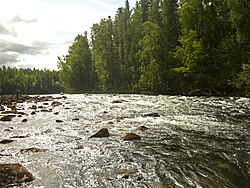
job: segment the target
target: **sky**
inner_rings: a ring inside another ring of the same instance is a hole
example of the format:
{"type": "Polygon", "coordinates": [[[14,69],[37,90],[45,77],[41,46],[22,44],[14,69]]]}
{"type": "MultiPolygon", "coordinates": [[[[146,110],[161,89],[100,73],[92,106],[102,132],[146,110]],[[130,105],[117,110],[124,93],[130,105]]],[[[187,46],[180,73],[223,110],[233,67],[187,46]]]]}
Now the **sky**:
{"type": "MultiPolygon", "coordinates": [[[[86,31],[90,32],[91,26],[95,23],[99,23],[102,18],[114,17],[118,8],[124,6],[126,0],[0,0],[0,67],[4,65],[7,66],[20,68],[57,69],[57,58],[67,54],[68,48],[72,43],[74,39],[78,34],[82,34],[86,31]]],[[[129,0],[131,8],[132,8],[136,0],[129,0]]]]}

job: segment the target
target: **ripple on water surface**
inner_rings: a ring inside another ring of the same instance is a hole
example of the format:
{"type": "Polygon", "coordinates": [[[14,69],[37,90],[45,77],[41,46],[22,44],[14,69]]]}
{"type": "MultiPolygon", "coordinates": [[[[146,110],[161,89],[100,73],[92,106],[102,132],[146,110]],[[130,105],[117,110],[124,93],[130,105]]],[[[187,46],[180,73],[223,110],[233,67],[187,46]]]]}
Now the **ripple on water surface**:
{"type": "Polygon", "coordinates": [[[26,115],[22,117],[16,117],[10,122],[0,122],[0,140],[13,139],[13,142],[6,144],[0,144],[0,163],[21,163],[31,171],[36,178],[32,183],[21,185],[25,187],[132,187],[136,188],[188,187],[250,187],[250,103],[248,98],[237,99],[233,98],[164,96],[127,95],[66,95],[67,98],[55,99],[62,105],[52,106],[52,101],[33,103],[23,103],[18,105],[26,115]],[[102,138],[88,138],[102,128],[109,129],[110,136],[102,138]],[[129,132],[138,134],[143,139],[132,141],[123,141],[122,137],[129,132]],[[40,148],[42,152],[31,152],[25,153],[19,151],[28,148],[40,148]],[[40,106],[40,110],[36,110],[36,114],[31,115],[33,105],[40,106]],[[143,126],[149,129],[138,129],[143,126]],[[22,123],[23,118],[28,120],[22,123]],[[151,116],[145,114],[158,114],[151,116]]]}

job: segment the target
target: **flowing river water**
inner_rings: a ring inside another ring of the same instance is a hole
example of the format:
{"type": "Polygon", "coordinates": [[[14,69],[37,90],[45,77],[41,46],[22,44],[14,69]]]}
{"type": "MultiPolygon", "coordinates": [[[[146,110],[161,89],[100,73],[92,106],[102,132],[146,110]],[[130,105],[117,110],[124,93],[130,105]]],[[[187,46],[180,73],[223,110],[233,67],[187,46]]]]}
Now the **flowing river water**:
{"type": "Polygon", "coordinates": [[[21,118],[16,117],[10,122],[0,122],[0,140],[14,138],[15,142],[0,145],[0,163],[21,163],[37,178],[33,181],[20,187],[72,188],[76,187],[93,188],[184,188],[189,187],[206,188],[215,187],[246,188],[250,187],[250,100],[246,98],[192,97],[178,96],[118,95],[64,95],[68,98],[58,100],[62,105],[51,107],[52,101],[36,103],[19,103],[17,107],[27,114],[21,118]],[[88,138],[102,128],[107,128],[110,134],[108,138],[88,138]],[[126,141],[122,139],[123,135],[130,132],[138,134],[142,139],[134,141],[126,141]],[[31,153],[21,153],[20,150],[32,147],[47,149],[47,152],[31,153]],[[30,116],[32,104],[47,109],[51,108],[52,112],[38,112],[30,116]],[[141,125],[150,128],[145,131],[137,130],[141,125]],[[154,113],[160,117],[147,116],[148,113],[154,113]],[[27,118],[28,122],[21,122],[22,118],[27,118]],[[123,177],[123,173],[127,173],[128,177],[123,177]],[[63,120],[58,124],[56,120],[63,120]]]}

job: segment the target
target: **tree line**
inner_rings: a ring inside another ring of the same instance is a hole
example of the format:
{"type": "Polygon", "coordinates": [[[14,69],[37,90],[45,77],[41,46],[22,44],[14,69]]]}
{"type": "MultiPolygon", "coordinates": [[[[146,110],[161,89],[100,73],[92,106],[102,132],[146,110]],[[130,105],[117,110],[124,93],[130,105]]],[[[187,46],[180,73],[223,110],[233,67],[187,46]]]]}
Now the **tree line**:
{"type": "Polygon", "coordinates": [[[248,14],[250,5],[249,0],[141,0],[136,2],[135,7],[131,9],[128,0],[125,0],[125,6],[118,9],[114,18],[108,17],[93,25],[91,29],[91,37],[90,42],[86,33],[78,35],[68,50],[68,54],[60,58],[58,63],[60,70],[60,79],[66,91],[75,92],[90,92],[94,91],[107,92],[148,92],[168,94],[182,94],[197,89],[213,91],[224,94],[232,93],[236,91],[248,93],[250,88],[250,18],[248,14]]]}
{"type": "Polygon", "coordinates": [[[107,17],[92,25],[90,36],[86,32],[77,36],[65,55],[58,58],[59,71],[28,69],[20,69],[5,67],[0,68],[0,90],[2,94],[12,93],[19,89],[28,94],[57,93],[63,91],[75,93],[94,92],[154,93],[169,94],[189,94],[195,91],[204,91],[211,94],[243,94],[248,95],[250,90],[250,18],[248,14],[250,7],[248,0],[141,0],[136,2],[135,6],[131,9],[128,0],[125,0],[125,6],[118,9],[114,18],[107,17]]]}
{"type": "Polygon", "coordinates": [[[14,94],[18,91],[22,94],[42,94],[55,93],[59,93],[64,90],[63,89],[60,83],[58,71],[45,70],[29,69],[21,69],[6,67],[4,66],[0,68],[0,94],[14,94]]]}

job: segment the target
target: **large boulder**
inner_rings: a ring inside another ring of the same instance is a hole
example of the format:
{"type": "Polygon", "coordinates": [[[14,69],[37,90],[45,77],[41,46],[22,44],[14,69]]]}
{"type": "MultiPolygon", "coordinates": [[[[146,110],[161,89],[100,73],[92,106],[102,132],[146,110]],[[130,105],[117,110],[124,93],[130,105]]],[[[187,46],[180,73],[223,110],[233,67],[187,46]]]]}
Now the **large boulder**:
{"type": "Polygon", "coordinates": [[[123,138],[124,141],[130,141],[135,140],[139,140],[142,138],[140,136],[134,133],[127,133],[123,138]]]}
{"type": "Polygon", "coordinates": [[[110,135],[107,128],[103,128],[100,130],[95,134],[89,137],[91,138],[96,137],[100,137],[98,138],[103,137],[109,137],[110,135]]]}
{"type": "Polygon", "coordinates": [[[11,185],[15,185],[26,182],[30,182],[34,180],[35,179],[34,177],[25,167],[18,163],[14,163],[16,164],[0,164],[0,187],[5,187],[11,185]]]}

